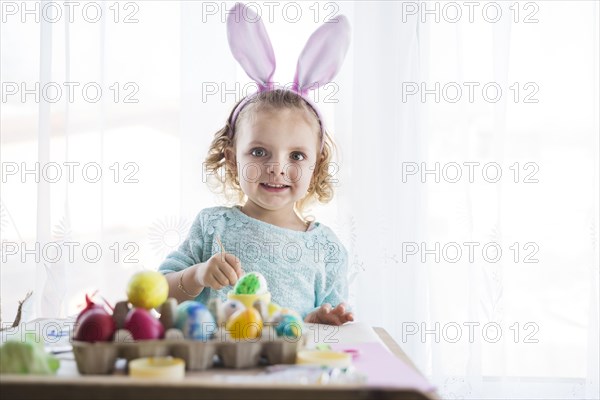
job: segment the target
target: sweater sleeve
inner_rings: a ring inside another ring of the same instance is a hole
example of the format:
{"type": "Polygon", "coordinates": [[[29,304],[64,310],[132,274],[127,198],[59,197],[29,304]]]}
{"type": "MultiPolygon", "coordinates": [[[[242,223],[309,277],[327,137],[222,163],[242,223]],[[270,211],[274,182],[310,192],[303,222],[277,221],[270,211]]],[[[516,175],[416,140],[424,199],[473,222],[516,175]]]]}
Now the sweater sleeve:
{"type": "Polygon", "coordinates": [[[326,273],[325,280],[325,284],[322,291],[317,297],[317,308],[323,304],[328,303],[335,307],[339,304],[348,300],[348,253],[344,246],[339,241],[335,243],[338,248],[326,255],[325,271],[326,273]]]}
{"type": "Polygon", "coordinates": [[[166,274],[183,270],[202,261],[204,241],[204,234],[202,220],[202,212],[200,212],[196,218],[190,229],[188,236],[176,251],[171,252],[161,264],[159,267],[159,272],[166,274]]]}

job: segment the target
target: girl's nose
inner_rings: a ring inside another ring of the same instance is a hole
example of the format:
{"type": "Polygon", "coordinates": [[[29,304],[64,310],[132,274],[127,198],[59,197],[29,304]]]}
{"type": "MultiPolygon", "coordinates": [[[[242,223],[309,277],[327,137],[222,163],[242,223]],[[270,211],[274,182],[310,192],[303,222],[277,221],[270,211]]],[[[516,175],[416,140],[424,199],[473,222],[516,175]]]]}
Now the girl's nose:
{"type": "Polygon", "coordinates": [[[281,156],[274,156],[270,158],[266,164],[268,174],[277,175],[285,175],[285,158],[281,156]]]}
{"type": "Polygon", "coordinates": [[[276,174],[284,175],[284,169],[280,162],[273,162],[268,163],[267,168],[269,174],[278,175],[276,174]]]}

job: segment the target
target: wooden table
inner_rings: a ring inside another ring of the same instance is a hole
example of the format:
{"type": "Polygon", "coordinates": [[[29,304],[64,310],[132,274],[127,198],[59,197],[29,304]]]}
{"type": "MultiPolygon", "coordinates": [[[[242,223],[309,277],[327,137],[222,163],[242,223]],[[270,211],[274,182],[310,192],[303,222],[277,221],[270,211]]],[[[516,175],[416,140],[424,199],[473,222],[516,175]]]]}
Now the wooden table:
{"type": "MultiPolygon", "coordinates": [[[[251,384],[234,384],[211,379],[211,371],[187,372],[185,380],[176,382],[154,381],[132,378],[125,375],[97,376],[82,376],[77,373],[74,361],[68,362],[63,361],[58,376],[10,375],[0,375],[0,398],[5,399],[81,399],[89,400],[98,399],[140,399],[146,400],[161,399],[227,399],[238,398],[246,400],[264,400],[275,399],[279,400],[306,399],[314,400],[325,399],[391,399],[430,400],[438,398],[436,392],[422,393],[411,390],[384,387],[378,388],[355,384],[347,385],[251,384]]],[[[382,328],[372,328],[376,335],[388,348],[395,355],[416,370],[415,366],[389,334],[382,328]]],[[[236,371],[231,373],[248,374],[248,371],[236,371]]]]}

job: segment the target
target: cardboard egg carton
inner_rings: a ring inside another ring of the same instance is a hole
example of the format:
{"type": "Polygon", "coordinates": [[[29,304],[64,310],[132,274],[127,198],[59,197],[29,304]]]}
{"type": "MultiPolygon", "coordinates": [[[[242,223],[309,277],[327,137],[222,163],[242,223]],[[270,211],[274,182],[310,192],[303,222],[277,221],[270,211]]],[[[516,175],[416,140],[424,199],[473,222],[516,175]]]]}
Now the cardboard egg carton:
{"type": "Polygon", "coordinates": [[[306,337],[302,335],[298,338],[278,337],[274,326],[268,323],[263,326],[261,337],[254,339],[235,339],[221,326],[217,327],[211,340],[193,340],[184,338],[182,331],[174,327],[174,319],[176,303],[175,299],[169,299],[162,307],[160,320],[165,329],[165,338],[158,340],[133,340],[131,333],[122,327],[128,310],[127,302],[118,303],[115,307],[113,317],[118,328],[111,342],[100,342],[92,343],[73,340],[72,345],[78,371],[82,374],[109,374],[113,372],[118,358],[123,358],[129,361],[137,358],[173,356],[185,360],[186,370],[195,371],[205,370],[216,365],[237,369],[257,367],[263,357],[268,364],[292,364],[296,362],[296,354],[306,343],[306,337]]]}

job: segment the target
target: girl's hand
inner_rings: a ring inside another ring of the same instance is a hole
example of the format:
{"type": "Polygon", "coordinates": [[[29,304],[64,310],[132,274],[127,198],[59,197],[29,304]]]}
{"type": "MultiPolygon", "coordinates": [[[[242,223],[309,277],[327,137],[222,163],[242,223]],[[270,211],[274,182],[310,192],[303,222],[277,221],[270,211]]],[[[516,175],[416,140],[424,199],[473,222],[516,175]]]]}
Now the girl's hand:
{"type": "Polygon", "coordinates": [[[352,312],[346,312],[346,303],[341,303],[333,309],[329,303],[324,304],[318,309],[312,312],[306,316],[304,321],[310,323],[316,323],[332,325],[341,325],[350,321],[354,321],[354,316],[352,312]]]}
{"type": "Polygon", "coordinates": [[[200,265],[197,272],[198,274],[198,280],[201,285],[205,287],[209,287],[215,290],[219,290],[228,285],[235,285],[238,279],[243,275],[240,260],[232,254],[223,252],[214,254],[206,263],[200,265]]]}

